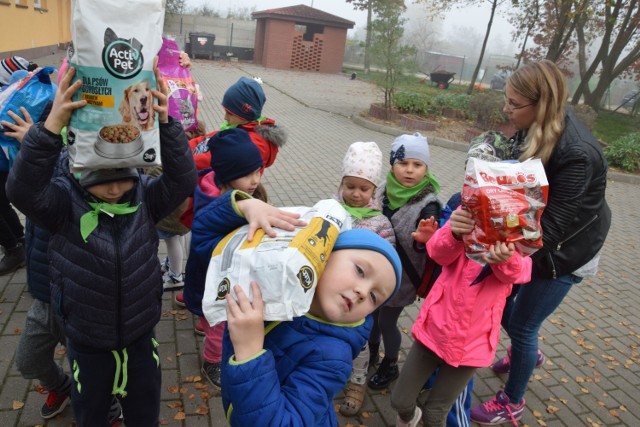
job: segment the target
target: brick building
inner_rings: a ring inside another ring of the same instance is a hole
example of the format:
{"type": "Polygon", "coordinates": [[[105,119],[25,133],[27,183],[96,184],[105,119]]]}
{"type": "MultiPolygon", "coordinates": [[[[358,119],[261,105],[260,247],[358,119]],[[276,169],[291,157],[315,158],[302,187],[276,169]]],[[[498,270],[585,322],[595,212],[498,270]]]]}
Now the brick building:
{"type": "Polygon", "coordinates": [[[257,20],[255,40],[254,62],[268,68],[287,70],[313,71],[325,73],[337,73],[341,71],[342,67],[347,34],[347,30],[354,27],[354,22],[305,5],[298,5],[289,7],[252,12],[252,17],[257,20]]]}

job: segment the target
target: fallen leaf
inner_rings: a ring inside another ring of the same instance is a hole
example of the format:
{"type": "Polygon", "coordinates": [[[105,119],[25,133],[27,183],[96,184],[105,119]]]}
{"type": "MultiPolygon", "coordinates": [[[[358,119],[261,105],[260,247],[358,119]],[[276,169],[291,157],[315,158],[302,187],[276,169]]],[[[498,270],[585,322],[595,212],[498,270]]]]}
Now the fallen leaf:
{"type": "Polygon", "coordinates": [[[533,410],[532,413],[534,417],[538,418],[542,416],[542,413],[536,410],[533,410]]]}
{"type": "Polygon", "coordinates": [[[171,408],[172,409],[179,408],[183,406],[181,401],[172,401],[168,403],[167,402],[167,407],[171,408]]]}
{"type": "Polygon", "coordinates": [[[170,422],[169,421],[165,419],[161,419],[159,422],[159,424],[165,426],[163,425],[168,425],[170,422]]]}
{"type": "Polygon", "coordinates": [[[205,415],[209,413],[209,410],[207,406],[205,406],[201,405],[196,408],[195,413],[199,415],[205,415]]]}
{"type": "Polygon", "coordinates": [[[563,377],[559,379],[561,380],[560,381],[563,383],[567,383],[570,381],[567,378],[563,377]]]}
{"type": "Polygon", "coordinates": [[[619,416],[618,412],[614,409],[610,409],[612,410],[609,410],[610,415],[614,417],[619,417],[619,416]]]}
{"type": "Polygon", "coordinates": [[[179,391],[179,387],[177,386],[168,386],[167,389],[169,393],[173,394],[177,394],[179,391]]]}
{"type": "Polygon", "coordinates": [[[183,387],[184,388],[180,388],[180,393],[182,394],[186,394],[188,390],[187,388],[183,387]]]}
{"type": "Polygon", "coordinates": [[[24,402],[16,400],[13,400],[12,404],[12,408],[13,410],[17,410],[23,408],[25,404],[24,403],[24,402]]]}
{"type": "Polygon", "coordinates": [[[182,420],[186,419],[186,414],[183,412],[179,412],[174,416],[174,420],[182,420]]]}
{"type": "Polygon", "coordinates": [[[546,427],[547,425],[545,421],[541,419],[536,419],[537,423],[541,426],[546,427]]]}
{"type": "Polygon", "coordinates": [[[561,408],[556,407],[552,405],[548,405],[546,409],[548,413],[553,414],[559,410],[561,408]]]}
{"type": "Polygon", "coordinates": [[[370,416],[368,412],[363,412],[362,415],[362,417],[366,419],[370,418],[370,416]]]}
{"type": "Polygon", "coordinates": [[[583,383],[585,381],[584,378],[580,377],[576,377],[576,382],[579,383],[583,383]]]}

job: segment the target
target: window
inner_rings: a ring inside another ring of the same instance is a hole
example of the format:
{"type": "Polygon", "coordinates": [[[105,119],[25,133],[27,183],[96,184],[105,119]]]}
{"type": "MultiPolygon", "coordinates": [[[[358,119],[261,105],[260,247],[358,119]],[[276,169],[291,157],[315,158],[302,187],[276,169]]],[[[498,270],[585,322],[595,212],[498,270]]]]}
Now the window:
{"type": "Polygon", "coordinates": [[[47,0],[34,0],[34,9],[39,9],[46,10],[47,6],[47,0]]]}
{"type": "Polygon", "coordinates": [[[316,33],[322,34],[324,31],[324,26],[316,24],[306,24],[308,25],[300,24],[295,24],[295,30],[298,32],[303,32],[303,41],[313,41],[316,33]]]}

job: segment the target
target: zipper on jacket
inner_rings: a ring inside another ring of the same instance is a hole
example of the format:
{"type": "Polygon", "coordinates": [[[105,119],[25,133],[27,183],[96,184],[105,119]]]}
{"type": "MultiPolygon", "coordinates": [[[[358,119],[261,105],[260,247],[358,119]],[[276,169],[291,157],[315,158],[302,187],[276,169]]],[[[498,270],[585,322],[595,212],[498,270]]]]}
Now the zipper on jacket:
{"type": "Polygon", "coordinates": [[[556,251],[562,250],[561,249],[562,245],[573,238],[579,234],[583,231],[599,218],[599,214],[595,214],[589,221],[569,236],[558,243],[556,247],[556,251]]]}
{"type": "Polygon", "coordinates": [[[117,216],[113,218],[116,261],[116,278],[117,294],[116,305],[117,303],[116,311],[117,313],[116,318],[117,348],[122,348],[122,307],[121,300],[122,288],[121,290],[122,282],[121,278],[122,270],[121,255],[120,248],[119,229],[117,220],[117,216]]]}
{"type": "Polygon", "coordinates": [[[551,252],[550,252],[546,255],[548,255],[551,265],[552,269],[552,278],[555,279],[557,278],[557,274],[555,264],[553,260],[553,257],[551,252]]]}

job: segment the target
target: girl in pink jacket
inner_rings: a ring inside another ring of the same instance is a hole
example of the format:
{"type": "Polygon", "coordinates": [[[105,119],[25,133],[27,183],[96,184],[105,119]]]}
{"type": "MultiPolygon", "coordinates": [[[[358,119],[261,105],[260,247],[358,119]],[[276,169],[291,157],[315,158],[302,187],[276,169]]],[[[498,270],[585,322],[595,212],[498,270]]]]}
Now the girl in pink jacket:
{"type": "Polygon", "coordinates": [[[531,273],[531,259],[522,257],[515,249],[513,243],[498,242],[490,247],[490,255],[484,258],[490,268],[486,268],[466,257],[461,236],[473,231],[474,221],[469,211],[458,209],[452,213],[450,220],[438,231],[432,219],[421,221],[414,236],[415,241],[426,242],[429,257],[442,266],[442,272],[429,293],[412,328],[414,341],[391,397],[392,406],[398,413],[396,426],[416,426],[422,417],[422,411],[416,404],[416,400],[425,382],[438,367],[439,373],[424,405],[424,423],[428,426],[444,426],[447,414],[455,400],[478,368],[491,365],[498,345],[503,308],[514,283],[528,283],[531,273]]]}

